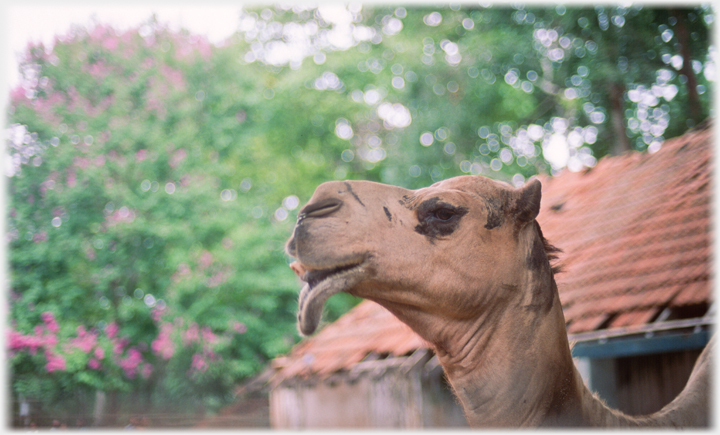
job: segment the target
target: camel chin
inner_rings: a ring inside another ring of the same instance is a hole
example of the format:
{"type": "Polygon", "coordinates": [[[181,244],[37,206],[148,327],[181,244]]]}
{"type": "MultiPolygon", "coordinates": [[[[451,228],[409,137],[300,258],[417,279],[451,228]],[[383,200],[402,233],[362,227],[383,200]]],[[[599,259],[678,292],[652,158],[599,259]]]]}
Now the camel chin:
{"type": "Polygon", "coordinates": [[[299,297],[298,329],[302,335],[309,336],[315,332],[320,322],[323,308],[326,301],[332,296],[338,293],[349,290],[363,279],[365,269],[363,264],[355,264],[339,266],[334,268],[308,271],[303,265],[296,262],[290,267],[306,282],[301,291],[299,297]]]}

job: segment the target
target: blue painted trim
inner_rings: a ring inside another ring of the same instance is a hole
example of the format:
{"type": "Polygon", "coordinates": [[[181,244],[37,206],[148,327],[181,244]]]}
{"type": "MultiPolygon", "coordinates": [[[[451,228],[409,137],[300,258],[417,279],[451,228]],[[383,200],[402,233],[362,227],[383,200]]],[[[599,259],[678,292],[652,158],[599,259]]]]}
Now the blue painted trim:
{"type": "Polygon", "coordinates": [[[572,357],[601,358],[612,358],[691,350],[702,349],[710,339],[711,333],[707,329],[696,332],[689,332],[667,335],[657,335],[649,337],[642,336],[626,337],[603,340],[595,340],[576,343],[572,349],[572,357]]]}

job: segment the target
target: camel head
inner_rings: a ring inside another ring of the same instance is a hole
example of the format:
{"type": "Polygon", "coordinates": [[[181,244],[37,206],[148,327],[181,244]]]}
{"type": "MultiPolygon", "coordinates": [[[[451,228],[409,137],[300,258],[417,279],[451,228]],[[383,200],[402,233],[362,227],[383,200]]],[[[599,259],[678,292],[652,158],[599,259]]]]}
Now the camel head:
{"type": "Polygon", "coordinates": [[[343,291],[380,303],[409,325],[428,341],[437,342],[441,333],[451,324],[477,317],[478,313],[500,310],[509,305],[543,308],[553,303],[553,296],[525,290],[526,282],[539,274],[550,275],[544,240],[535,221],[540,206],[541,184],[534,179],[521,188],[477,176],[462,176],[442,181],[426,188],[414,190],[364,181],[327,182],[318,187],[308,203],[300,211],[294,232],[286,247],[288,254],[298,259],[290,266],[305,283],[299,298],[298,328],[302,334],[311,335],[319,324],[323,305],[330,296],[343,291]]]}
{"type": "Polygon", "coordinates": [[[707,409],[708,350],[704,351],[684,393],[656,415],[637,419],[608,408],[587,389],[574,366],[550,260],[558,250],[546,243],[536,219],[541,201],[541,182],[534,180],[519,188],[478,176],[462,176],[442,181],[424,189],[412,190],[365,181],[328,182],[320,185],[301,211],[293,234],[286,246],[287,252],[298,260],[289,265],[305,283],[299,297],[298,328],[303,335],[312,334],[318,326],[325,300],[342,291],[380,303],[432,345],[460,402],[471,427],[552,426],[675,426],[707,424],[707,417],[695,417],[707,409]]]}

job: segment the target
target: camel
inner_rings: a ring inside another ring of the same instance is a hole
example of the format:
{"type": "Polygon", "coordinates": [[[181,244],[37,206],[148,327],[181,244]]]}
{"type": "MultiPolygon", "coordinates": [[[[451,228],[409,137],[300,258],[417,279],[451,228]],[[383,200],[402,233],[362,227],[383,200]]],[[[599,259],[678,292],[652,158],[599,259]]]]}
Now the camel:
{"type": "Polygon", "coordinates": [[[609,408],[586,387],[572,360],[552,264],[559,251],[546,241],[536,220],[541,201],[541,183],[535,178],[519,188],[478,176],[459,176],[416,191],[367,181],[334,181],[321,184],[300,212],[292,236],[285,246],[288,254],[297,260],[289,265],[305,283],[299,295],[298,331],[310,336],[319,325],[323,305],[330,296],[343,291],[381,304],[432,345],[471,427],[708,427],[712,339],[699,358],[684,390],[675,400],[653,415],[634,417],[609,408]]]}

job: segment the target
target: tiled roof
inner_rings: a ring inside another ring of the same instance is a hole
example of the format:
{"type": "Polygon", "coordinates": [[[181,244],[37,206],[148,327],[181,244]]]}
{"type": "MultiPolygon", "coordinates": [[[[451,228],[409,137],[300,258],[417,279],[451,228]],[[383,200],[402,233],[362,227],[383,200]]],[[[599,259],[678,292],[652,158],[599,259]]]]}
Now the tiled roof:
{"type": "Polygon", "coordinates": [[[638,325],[652,321],[666,308],[676,309],[709,302],[712,296],[710,279],[711,265],[710,207],[711,195],[711,153],[713,142],[713,127],[707,126],[665,142],[660,150],[654,154],[632,152],[622,156],[602,159],[592,170],[577,173],[565,172],[554,178],[543,178],[543,200],[538,220],[546,238],[565,252],[561,256],[564,272],[556,276],[569,333],[638,325]]]}
{"type": "MultiPolygon", "coordinates": [[[[593,169],[575,173],[566,171],[554,177],[541,177],[543,192],[542,206],[538,219],[545,237],[553,244],[563,250],[559,260],[564,271],[556,276],[569,334],[605,329],[641,325],[654,321],[663,310],[708,304],[712,299],[710,213],[711,187],[711,152],[713,144],[713,125],[706,125],[664,143],[661,149],[654,154],[631,152],[621,156],[603,158],[593,169]]],[[[295,346],[289,354],[274,361],[277,372],[273,383],[292,378],[324,378],[336,372],[348,369],[371,354],[400,356],[429,345],[380,305],[370,301],[363,301],[335,322],[295,346]]]]}

